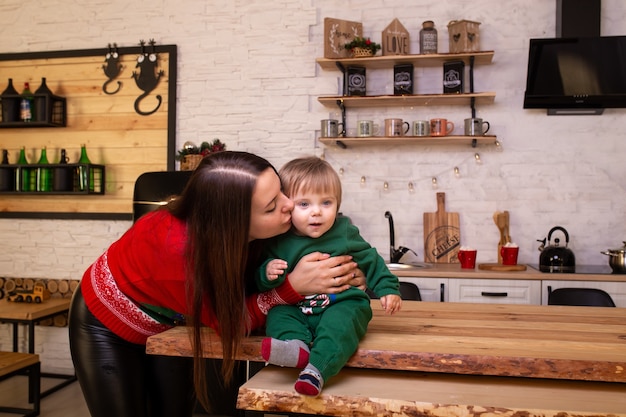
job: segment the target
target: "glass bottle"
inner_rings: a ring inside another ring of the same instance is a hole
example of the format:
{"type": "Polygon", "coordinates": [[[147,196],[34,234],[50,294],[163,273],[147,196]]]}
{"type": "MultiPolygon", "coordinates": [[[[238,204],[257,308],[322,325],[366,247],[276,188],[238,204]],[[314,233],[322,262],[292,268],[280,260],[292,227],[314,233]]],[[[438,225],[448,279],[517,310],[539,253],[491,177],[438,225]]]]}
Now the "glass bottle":
{"type": "Polygon", "coordinates": [[[36,120],[40,122],[49,122],[51,118],[51,99],[52,93],[47,86],[45,77],[42,77],[41,85],[35,92],[34,102],[35,114],[36,120]]]}
{"type": "Polygon", "coordinates": [[[7,167],[3,166],[9,164],[8,155],[8,150],[4,149],[2,151],[2,160],[0,164],[0,191],[14,191],[14,177],[15,169],[12,167],[7,167]]]}
{"type": "Polygon", "coordinates": [[[39,165],[36,169],[36,191],[43,192],[51,191],[51,170],[49,167],[45,167],[45,165],[49,165],[49,162],[47,158],[47,152],[46,147],[43,147],[41,151],[41,156],[37,163],[39,165]]]}
{"type": "Polygon", "coordinates": [[[73,169],[67,166],[68,162],[68,158],[65,149],[61,149],[60,153],[59,166],[54,167],[53,171],[52,180],[52,190],[58,192],[62,192],[73,191],[74,184],[74,180],[73,169]]]}
{"type": "Polygon", "coordinates": [[[81,191],[94,191],[94,178],[93,171],[90,166],[91,163],[88,157],[86,149],[86,145],[82,144],[81,147],[81,152],[80,157],[78,163],[78,189],[81,191]]]}
{"type": "Polygon", "coordinates": [[[430,20],[422,22],[423,27],[420,31],[419,35],[420,41],[420,54],[436,54],[438,49],[437,35],[437,31],[434,27],[434,22],[430,20]]]}
{"type": "Polygon", "coordinates": [[[19,175],[16,175],[16,190],[21,191],[32,191],[31,187],[31,183],[30,168],[27,168],[28,162],[26,158],[25,151],[25,147],[21,147],[17,163],[19,165],[24,165],[18,170],[20,171],[19,175]]]}
{"type": "Polygon", "coordinates": [[[24,90],[22,91],[20,103],[20,120],[24,122],[29,122],[33,121],[34,105],[34,98],[33,94],[30,89],[28,81],[24,85],[24,90]]]}
{"type": "Polygon", "coordinates": [[[8,87],[3,91],[1,95],[2,115],[2,122],[14,122],[18,120],[17,106],[18,104],[19,94],[14,87],[12,78],[8,78],[8,87]]]}

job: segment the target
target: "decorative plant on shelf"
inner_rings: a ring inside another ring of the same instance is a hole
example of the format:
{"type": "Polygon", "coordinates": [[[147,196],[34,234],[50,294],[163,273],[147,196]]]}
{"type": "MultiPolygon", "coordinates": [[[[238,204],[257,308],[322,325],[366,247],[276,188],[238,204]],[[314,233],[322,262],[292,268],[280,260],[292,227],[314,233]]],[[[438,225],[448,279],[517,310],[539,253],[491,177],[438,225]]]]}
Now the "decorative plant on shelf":
{"type": "Polygon", "coordinates": [[[178,151],[176,159],[181,161],[181,170],[191,170],[195,169],[202,159],[204,157],[210,154],[226,150],[226,145],[216,138],[211,142],[203,141],[199,147],[190,142],[185,142],[182,149],[178,151]]]}
{"type": "Polygon", "coordinates": [[[352,41],[344,45],[345,49],[347,49],[351,51],[354,57],[371,56],[376,55],[377,51],[381,49],[381,45],[377,43],[371,41],[370,38],[355,37],[352,41]]]}

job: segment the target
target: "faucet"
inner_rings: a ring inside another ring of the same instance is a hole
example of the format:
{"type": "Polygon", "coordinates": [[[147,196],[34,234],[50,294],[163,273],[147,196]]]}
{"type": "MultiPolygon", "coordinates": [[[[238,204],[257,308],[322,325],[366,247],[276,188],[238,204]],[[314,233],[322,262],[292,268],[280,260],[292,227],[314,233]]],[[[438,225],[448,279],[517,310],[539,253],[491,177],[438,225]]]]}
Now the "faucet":
{"type": "Polygon", "coordinates": [[[385,215],[389,222],[390,236],[390,263],[399,263],[400,259],[409,251],[413,253],[417,256],[416,252],[406,247],[402,246],[396,249],[395,246],[395,236],[393,218],[390,212],[386,210],[385,215]]]}

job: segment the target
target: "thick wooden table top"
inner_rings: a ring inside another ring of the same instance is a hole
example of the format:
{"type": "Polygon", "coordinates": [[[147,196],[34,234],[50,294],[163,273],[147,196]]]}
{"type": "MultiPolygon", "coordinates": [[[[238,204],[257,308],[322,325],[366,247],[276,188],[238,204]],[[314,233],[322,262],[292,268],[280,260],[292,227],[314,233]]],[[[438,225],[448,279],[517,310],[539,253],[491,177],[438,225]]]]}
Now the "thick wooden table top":
{"type": "Polygon", "coordinates": [[[482,416],[517,417],[626,417],[626,388],[623,384],[582,381],[549,380],[545,379],[461,375],[345,368],[325,385],[321,395],[316,398],[304,397],[295,392],[293,385],[300,370],[268,366],[256,374],[239,389],[237,408],[256,411],[323,415],[333,416],[388,417],[478,417],[482,416]]]}
{"type": "MultiPolygon", "coordinates": [[[[347,363],[348,367],[480,375],[507,376],[626,383],[626,308],[617,308],[454,303],[404,302],[401,313],[391,316],[384,315],[375,299],[372,303],[374,315],[366,336],[361,342],[358,350],[347,363]]],[[[175,328],[148,338],[147,353],[175,356],[192,356],[187,328],[175,328]]],[[[242,360],[263,361],[260,355],[260,335],[245,339],[237,357],[242,360]]],[[[222,352],[219,337],[209,329],[205,330],[204,354],[208,358],[221,358],[222,352]]]]}
{"type": "Polygon", "coordinates": [[[51,298],[39,303],[13,302],[6,300],[0,300],[0,319],[10,320],[31,321],[35,320],[55,314],[64,312],[69,310],[70,302],[70,298],[51,298]]]}

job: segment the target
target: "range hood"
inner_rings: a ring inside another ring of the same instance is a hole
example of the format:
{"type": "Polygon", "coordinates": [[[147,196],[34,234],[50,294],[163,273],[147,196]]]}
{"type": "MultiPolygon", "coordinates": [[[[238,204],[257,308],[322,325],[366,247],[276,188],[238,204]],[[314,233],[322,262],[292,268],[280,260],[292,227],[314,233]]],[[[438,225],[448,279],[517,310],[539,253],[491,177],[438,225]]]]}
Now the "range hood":
{"type": "Polygon", "coordinates": [[[548,109],[548,114],[601,114],[605,108],[626,108],[626,36],[599,37],[531,39],[529,53],[526,89],[523,108],[528,109],[548,109]]]}
{"type": "Polygon", "coordinates": [[[524,109],[546,109],[549,115],[568,115],[601,114],[605,108],[626,108],[626,37],[601,37],[601,0],[556,0],[556,38],[530,40],[526,89],[524,99],[524,109]]]}

